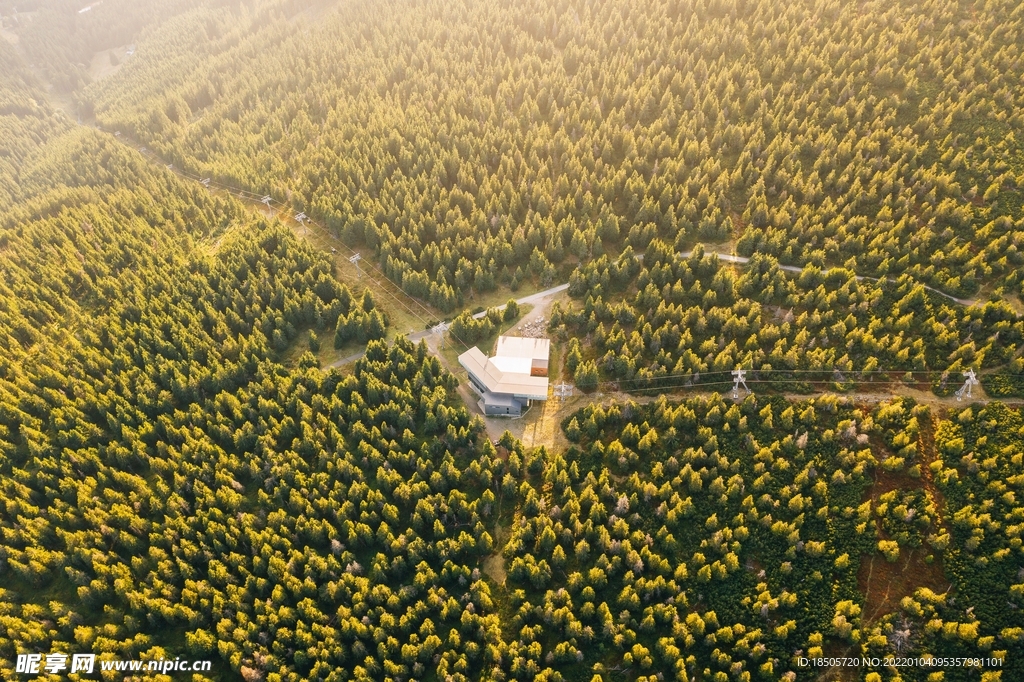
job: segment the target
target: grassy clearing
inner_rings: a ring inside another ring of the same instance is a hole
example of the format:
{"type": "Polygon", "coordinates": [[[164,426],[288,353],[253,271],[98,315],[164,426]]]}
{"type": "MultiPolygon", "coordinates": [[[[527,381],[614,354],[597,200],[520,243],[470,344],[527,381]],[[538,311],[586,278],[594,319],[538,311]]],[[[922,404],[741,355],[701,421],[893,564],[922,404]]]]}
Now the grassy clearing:
{"type": "MultiPolygon", "coordinates": [[[[314,353],[321,368],[327,368],[347,358],[364,351],[366,344],[351,340],[340,348],[334,348],[334,330],[325,329],[317,333],[320,344],[320,350],[314,353]]],[[[279,362],[286,367],[293,368],[297,366],[299,359],[309,349],[309,328],[302,328],[286,349],[278,355],[279,362]]]]}
{"type": "Polygon", "coordinates": [[[463,309],[468,310],[485,309],[504,305],[511,299],[517,299],[529,296],[545,289],[531,279],[521,284],[519,288],[514,292],[506,286],[500,286],[495,290],[478,294],[471,291],[465,298],[463,309]]]}

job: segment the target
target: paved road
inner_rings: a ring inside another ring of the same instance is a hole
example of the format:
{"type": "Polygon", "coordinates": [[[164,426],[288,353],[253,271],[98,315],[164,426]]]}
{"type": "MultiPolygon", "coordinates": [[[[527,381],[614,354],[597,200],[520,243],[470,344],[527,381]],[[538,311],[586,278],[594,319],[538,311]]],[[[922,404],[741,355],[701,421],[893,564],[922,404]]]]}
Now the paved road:
{"type": "MultiPolygon", "coordinates": [[[[536,304],[553,295],[569,289],[569,283],[564,283],[516,300],[518,304],[536,304]]],[[[715,255],[722,261],[742,265],[749,263],[750,258],[741,256],[713,251],[705,251],[705,256],[715,255]]],[[[923,288],[965,306],[976,305],[978,301],[970,299],[961,299],[926,285],[922,284],[923,288]]],[[[362,352],[334,361],[330,366],[337,367],[354,362],[363,356],[362,352]]],[[[423,330],[409,334],[408,338],[415,343],[433,333],[429,330],[423,330]]],[[[789,272],[799,274],[804,270],[800,267],[780,264],[780,269],[789,272]]],[[[880,278],[856,275],[857,280],[879,281],[880,278]]],[[[679,258],[690,258],[693,251],[678,253],[679,258]]],[[[481,319],[486,315],[486,311],[472,315],[474,319],[481,319]]],[[[496,308],[503,310],[506,306],[502,304],[496,308]]],[[[825,269],[822,274],[828,273],[830,269],[825,269]]],[[[639,254],[637,259],[642,259],[643,254],[639,254]]]]}
{"type": "MultiPolygon", "coordinates": [[[[361,351],[339,359],[328,365],[328,368],[344,366],[355,362],[365,355],[365,351],[361,351]]],[[[424,330],[407,334],[407,338],[415,343],[431,334],[431,330],[424,330]]]]}
{"type": "MultiPolygon", "coordinates": [[[[977,304],[978,300],[968,299],[961,299],[936,289],[927,285],[921,284],[921,286],[927,290],[947,298],[957,303],[968,307],[977,304]]],[[[717,255],[720,261],[728,262],[738,264],[745,264],[749,262],[750,258],[729,254],[720,253],[713,251],[705,251],[705,255],[717,255]]],[[[800,274],[804,269],[800,267],[779,264],[779,268],[785,271],[800,274]]],[[[856,275],[856,279],[860,281],[866,280],[873,281],[878,281],[882,278],[856,275]]],[[[688,258],[692,255],[692,251],[677,254],[682,258],[688,258]]],[[[829,273],[830,268],[822,271],[823,274],[829,273]]],[[[895,282],[890,277],[888,281],[895,282]]]]}
{"type": "MultiPolygon", "coordinates": [[[[569,283],[565,283],[533,294],[516,300],[517,304],[535,304],[549,297],[568,289],[569,283]]],[[[329,367],[338,367],[352,363],[364,356],[365,352],[360,352],[337,360],[329,365],[329,367]]],[[[415,343],[433,333],[431,330],[422,330],[407,334],[408,338],[415,343]]],[[[476,319],[481,319],[486,315],[486,311],[472,315],[476,319]]],[[[496,307],[500,310],[505,309],[505,304],[496,307]]]]}
{"type": "MultiPolygon", "coordinates": [[[[528,304],[535,304],[555,294],[559,293],[568,289],[570,284],[565,283],[516,300],[519,305],[528,304]]],[[[473,315],[473,319],[482,319],[486,314],[486,310],[473,315]]],[[[507,306],[504,304],[495,307],[499,310],[503,310],[507,306]]]]}
{"type": "Polygon", "coordinates": [[[361,351],[346,357],[337,360],[329,365],[329,367],[337,367],[353,363],[365,355],[365,351],[361,351]]]}

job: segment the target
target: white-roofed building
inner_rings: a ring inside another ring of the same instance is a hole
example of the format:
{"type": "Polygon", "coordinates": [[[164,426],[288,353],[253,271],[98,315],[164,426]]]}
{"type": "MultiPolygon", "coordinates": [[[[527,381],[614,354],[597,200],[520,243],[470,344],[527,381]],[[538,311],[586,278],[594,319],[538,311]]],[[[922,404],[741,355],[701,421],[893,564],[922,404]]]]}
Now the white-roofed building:
{"type": "Polygon", "coordinates": [[[550,350],[550,339],[503,336],[498,338],[495,360],[499,359],[503,362],[509,361],[530,362],[528,373],[533,376],[547,376],[550,350]]]}
{"type": "Polygon", "coordinates": [[[475,346],[459,356],[459,362],[468,372],[471,386],[482,396],[478,404],[486,416],[520,416],[533,400],[546,400],[548,393],[548,365],[551,342],[547,339],[511,337],[499,337],[496,356],[489,358],[475,346]]]}

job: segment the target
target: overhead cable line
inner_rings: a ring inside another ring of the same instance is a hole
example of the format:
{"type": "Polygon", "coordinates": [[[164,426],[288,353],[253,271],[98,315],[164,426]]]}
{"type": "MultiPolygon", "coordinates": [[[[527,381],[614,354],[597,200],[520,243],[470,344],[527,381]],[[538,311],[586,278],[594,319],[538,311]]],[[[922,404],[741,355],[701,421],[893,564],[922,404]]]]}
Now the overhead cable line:
{"type": "MultiPolygon", "coordinates": [[[[276,210],[279,218],[288,210],[288,205],[275,199],[270,194],[260,194],[241,188],[223,183],[191,172],[185,169],[176,168],[172,163],[165,164],[155,153],[143,146],[136,149],[144,158],[152,158],[164,165],[166,169],[180,176],[197,181],[207,189],[213,188],[222,190],[254,203],[261,203],[272,209],[274,203],[282,207],[276,210]]],[[[403,308],[411,315],[416,318],[428,329],[430,321],[407,304],[398,294],[404,296],[428,316],[433,317],[434,313],[417,299],[406,293],[373,263],[366,260],[361,260],[380,275],[381,281],[368,275],[371,282],[403,308]],[[381,280],[385,281],[396,289],[399,294],[393,292],[381,280]]],[[[308,216],[303,211],[294,217],[303,226],[311,224],[325,232],[328,237],[333,240],[350,254],[349,261],[354,263],[362,276],[358,262],[360,254],[340,240],[325,227],[308,216]]],[[[471,346],[448,328],[448,333],[466,349],[471,346]]],[[[117,135],[114,137],[128,144],[122,137],[126,136],[117,135]]]]}

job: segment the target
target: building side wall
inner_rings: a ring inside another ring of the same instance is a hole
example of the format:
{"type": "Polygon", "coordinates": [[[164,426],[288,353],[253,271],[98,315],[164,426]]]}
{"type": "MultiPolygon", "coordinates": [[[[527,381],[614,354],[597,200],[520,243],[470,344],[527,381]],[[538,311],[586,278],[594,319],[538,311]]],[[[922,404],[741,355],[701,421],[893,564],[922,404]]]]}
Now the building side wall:
{"type": "Polygon", "coordinates": [[[475,376],[471,373],[467,372],[472,388],[482,395],[487,391],[483,383],[475,376]]]}
{"type": "Polygon", "coordinates": [[[500,406],[487,405],[485,401],[480,401],[484,403],[484,413],[488,416],[511,416],[516,417],[521,416],[522,413],[521,408],[500,406]]]}
{"type": "Polygon", "coordinates": [[[516,417],[521,416],[523,405],[518,401],[511,401],[511,404],[503,402],[495,404],[488,402],[488,396],[484,395],[478,403],[478,405],[486,416],[497,416],[516,417]]]}

